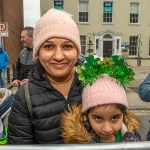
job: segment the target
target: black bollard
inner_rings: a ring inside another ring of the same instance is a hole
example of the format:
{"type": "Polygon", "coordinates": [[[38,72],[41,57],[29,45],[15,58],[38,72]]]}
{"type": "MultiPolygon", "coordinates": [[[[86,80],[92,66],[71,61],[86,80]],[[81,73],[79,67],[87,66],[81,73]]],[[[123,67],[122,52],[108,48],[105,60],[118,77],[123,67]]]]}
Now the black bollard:
{"type": "Polygon", "coordinates": [[[141,61],[142,57],[137,57],[137,66],[141,66],[141,61]]]}
{"type": "Polygon", "coordinates": [[[7,82],[9,85],[10,81],[10,68],[7,68],[7,82]]]}

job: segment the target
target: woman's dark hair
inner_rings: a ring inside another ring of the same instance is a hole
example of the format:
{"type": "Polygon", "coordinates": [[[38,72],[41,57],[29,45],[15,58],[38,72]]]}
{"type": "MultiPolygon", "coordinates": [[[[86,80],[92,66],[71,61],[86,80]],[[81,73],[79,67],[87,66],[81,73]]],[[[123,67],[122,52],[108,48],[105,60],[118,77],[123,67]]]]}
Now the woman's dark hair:
{"type": "Polygon", "coordinates": [[[45,72],[45,71],[41,64],[39,60],[37,60],[37,62],[35,66],[34,65],[30,71],[31,73],[30,72],[29,76],[34,76],[34,78],[38,79],[36,80],[41,80],[45,78],[45,74],[44,76],[45,72]],[[33,75],[33,73],[34,73],[34,74],[33,75]]]}

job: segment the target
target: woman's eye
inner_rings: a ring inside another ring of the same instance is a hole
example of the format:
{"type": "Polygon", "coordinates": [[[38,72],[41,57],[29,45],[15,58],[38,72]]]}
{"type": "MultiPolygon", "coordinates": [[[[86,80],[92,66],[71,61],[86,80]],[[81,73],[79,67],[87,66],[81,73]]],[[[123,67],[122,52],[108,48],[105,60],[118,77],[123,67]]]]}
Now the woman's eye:
{"type": "Polygon", "coordinates": [[[43,48],[48,49],[53,49],[55,47],[51,44],[47,44],[43,46],[43,48]]]}
{"type": "Polygon", "coordinates": [[[71,49],[73,46],[69,44],[65,44],[64,47],[64,49],[71,49]]]}

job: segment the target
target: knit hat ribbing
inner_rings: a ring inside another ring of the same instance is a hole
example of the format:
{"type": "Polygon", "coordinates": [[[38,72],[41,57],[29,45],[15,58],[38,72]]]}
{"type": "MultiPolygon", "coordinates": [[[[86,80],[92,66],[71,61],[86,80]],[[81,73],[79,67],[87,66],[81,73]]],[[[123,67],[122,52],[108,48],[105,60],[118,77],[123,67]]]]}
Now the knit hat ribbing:
{"type": "Polygon", "coordinates": [[[67,39],[73,42],[75,45],[78,51],[78,58],[81,52],[80,39],[79,31],[76,24],[69,13],[55,9],[51,9],[44,15],[43,15],[37,23],[34,30],[33,39],[33,43],[34,47],[33,48],[33,57],[36,57],[38,53],[38,51],[42,44],[47,40],[51,38],[62,38],[67,39]]]}
{"type": "Polygon", "coordinates": [[[105,76],[105,77],[100,78],[95,81],[92,85],[87,84],[84,89],[82,95],[82,111],[85,112],[90,108],[94,107],[95,106],[106,104],[121,104],[125,106],[126,107],[128,107],[128,103],[125,90],[124,89],[122,86],[114,81],[112,81],[109,77],[105,76]]]}

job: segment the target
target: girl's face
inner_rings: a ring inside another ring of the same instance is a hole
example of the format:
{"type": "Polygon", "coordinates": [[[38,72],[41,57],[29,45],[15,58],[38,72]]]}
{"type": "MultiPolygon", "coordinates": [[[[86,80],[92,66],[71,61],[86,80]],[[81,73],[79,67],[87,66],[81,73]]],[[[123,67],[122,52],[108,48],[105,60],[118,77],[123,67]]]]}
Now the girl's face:
{"type": "Polygon", "coordinates": [[[68,76],[74,71],[74,67],[76,63],[77,59],[77,50],[74,44],[69,40],[61,38],[53,38],[48,40],[44,43],[43,44],[39,50],[39,58],[40,62],[45,70],[48,77],[49,78],[56,80],[62,79],[67,77],[68,76]]]}
{"type": "Polygon", "coordinates": [[[109,105],[105,106],[99,106],[92,108],[88,114],[88,119],[91,126],[91,127],[94,131],[101,139],[104,143],[112,143],[116,141],[115,136],[116,132],[117,132],[121,129],[123,121],[123,112],[119,109],[115,107],[113,106],[115,105],[109,105]]]}

